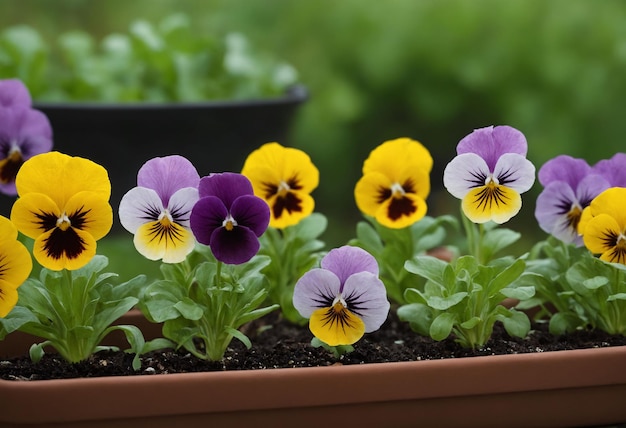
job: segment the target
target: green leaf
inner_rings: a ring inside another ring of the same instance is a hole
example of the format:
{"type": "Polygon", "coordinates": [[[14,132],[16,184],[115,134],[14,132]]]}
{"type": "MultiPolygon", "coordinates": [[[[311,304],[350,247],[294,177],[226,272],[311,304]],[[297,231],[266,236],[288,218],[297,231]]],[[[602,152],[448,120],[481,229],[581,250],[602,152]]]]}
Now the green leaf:
{"type": "Polygon", "coordinates": [[[525,264],[524,260],[518,259],[516,261],[501,272],[492,279],[488,286],[490,294],[493,295],[510,285],[519,278],[525,269],[525,264]]]}
{"type": "Polygon", "coordinates": [[[549,332],[555,335],[559,335],[574,331],[580,326],[584,324],[583,320],[576,316],[572,313],[556,313],[550,318],[549,325],[549,332]]]}
{"type": "Polygon", "coordinates": [[[506,297],[517,299],[523,301],[532,298],[535,294],[535,287],[531,286],[519,286],[521,287],[509,288],[505,288],[499,291],[506,297]]]}
{"type": "Polygon", "coordinates": [[[186,319],[196,321],[201,319],[204,314],[204,308],[189,298],[186,297],[180,301],[179,301],[174,304],[174,308],[186,319]]]}
{"type": "Polygon", "coordinates": [[[38,363],[43,357],[45,354],[44,347],[50,344],[49,340],[44,342],[40,343],[31,345],[30,349],[29,350],[29,355],[31,359],[34,363],[38,363]]]}
{"type": "Polygon", "coordinates": [[[480,317],[474,316],[468,320],[461,323],[460,326],[465,329],[469,329],[468,330],[472,329],[478,325],[483,321],[480,317]]]}
{"type": "Polygon", "coordinates": [[[232,328],[228,326],[225,330],[234,337],[241,341],[246,347],[247,349],[251,349],[252,345],[252,344],[249,338],[244,334],[240,331],[232,328]]]}
{"type": "Polygon", "coordinates": [[[444,311],[456,305],[462,301],[468,296],[468,292],[458,292],[448,296],[427,296],[427,305],[434,309],[444,311]]]}
{"type": "Polygon", "coordinates": [[[531,328],[531,324],[529,318],[524,312],[520,312],[513,309],[508,310],[509,315],[502,320],[505,329],[509,335],[516,337],[525,338],[529,333],[531,328]]]}
{"type": "Polygon", "coordinates": [[[608,296],[607,301],[624,300],[626,300],[626,293],[618,293],[608,296]]]}
{"type": "Polygon", "coordinates": [[[590,290],[594,290],[605,286],[609,283],[609,279],[605,277],[599,276],[597,276],[592,278],[584,280],[582,283],[586,288],[590,290]]]}
{"type": "Polygon", "coordinates": [[[415,256],[413,259],[406,261],[404,265],[406,270],[411,273],[415,274],[441,285],[444,285],[444,271],[449,265],[448,263],[434,257],[428,256],[415,256]]]}
{"type": "Polygon", "coordinates": [[[430,327],[433,317],[433,310],[424,304],[416,303],[409,304],[400,306],[397,310],[397,314],[400,320],[404,322],[409,322],[412,330],[424,336],[428,336],[430,333],[430,327]]]}
{"type": "Polygon", "coordinates": [[[442,313],[435,318],[430,326],[429,333],[430,337],[434,340],[439,341],[443,340],[450,336],[455,322],[456,318],[455,314],[449,313],[442,313]]]}

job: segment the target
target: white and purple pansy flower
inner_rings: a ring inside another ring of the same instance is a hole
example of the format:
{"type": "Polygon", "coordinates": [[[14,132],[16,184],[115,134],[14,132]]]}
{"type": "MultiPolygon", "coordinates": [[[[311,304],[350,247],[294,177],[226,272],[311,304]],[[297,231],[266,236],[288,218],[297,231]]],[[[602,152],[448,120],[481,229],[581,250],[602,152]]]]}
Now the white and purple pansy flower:
{"type": "Polygon", "coordinates": [[[521,194],[532,188],[535,178],[535,166],[526,158],[527,142],[523,134],[518,130],[509,126],[491,126],[476,130],[462,139],[457,146],[457,156],[445,167],[443,179],[444,186],[455,197],[462,200],[462,210],[473,223],[484,223],[490,221],[501,224],[507,221],[517,214],[521,208],[521,194]]]}
{"type": "Polygon", "coordinates": [[[198,242],[209,246],[217,260],[229,264],[241,264],[250,260],[258,251],[260,247],[259,237],[263,234],[269,225],[270,217],[270,210],[268,204],[262,199],[254,195],[251,182],[243,174],[225,172],[211,175],[201,178],[199,186],[199,194],[200,198],[192,210],[190,221],[191,228],[198,242]]]}
{"type": "Polygon", "coordinates": [[[200,179],[198,172],[189,160],[178,155],[151,159],[142,166],[138,173],[137,186],[126,193],[120,202],[119,214],[121,225],[134,235],[134,245],[143,256],[151,260],[161,260],[166,263],[177,263],[183,261],[195,246],[195,239],[190,229],[189,220],[191,211],[198,198],[198,186],[200,179]]]}
{"type": "Polygon", "coordinates": [[[27,89],[21,81],[14,79],[0,80],[0,192],[10,195],[16,195],[15,178],[19,169],[25,161],[38,154],[49,152],[52,148],[52,128],[46,115],[40,111],[33,109],[30,95],[27,89]]]}
{"type": "Polygon", "coordinates": [[[590,204],[592,200],[611,185],[605,174],[609,174],[608,171],[613,169],[611,165],[602,161],[599,168],[589,166],[585,160],[576,158],[566,155],[561,155],[550,160],[541,167],[538,173],[538,178],[544,189],[537,198],[535,216],[541,229],[564,242],[580,246],[584,243],[577,230],[583,210],[590,204]]]}
{"type": "Polygon", "coordinates": [[[310,270],[297,281],[293,295],[294,306],[302,316],[309,319],[309,328],[318,339],[331,346],[350,345],[356,342],[366,333],[372,332],[380,328],[387,318],[390,307],[384,284],[378,277],[379,267],[374,257],[360,247],[345,246],[331,250],[321,261],[321,267],[310,270]]]}

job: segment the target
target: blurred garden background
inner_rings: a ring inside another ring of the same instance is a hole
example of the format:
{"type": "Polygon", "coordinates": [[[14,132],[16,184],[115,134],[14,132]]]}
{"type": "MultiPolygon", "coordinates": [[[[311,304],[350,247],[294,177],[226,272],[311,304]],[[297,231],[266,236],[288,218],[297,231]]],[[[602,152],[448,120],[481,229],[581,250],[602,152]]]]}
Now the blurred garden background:
{"type": "MultiPolygon", "coordinates": [[[[261,0],[54,0],[1,0],[0,5],[0,29],[23,24],[36,28],[46,42],[52,42],[64,32],[78,29],[98,39],[113,32],[125,32],[139,18],[156,24],[176,12],[185,13],[196,33],[222,35],[237,31],[246,36],[255,49],[266,51],[292,65],[298,71],[298,80],[307,87],[311,99],[299,110],[289,141],[280,142],[306,150],[320,170],[320,186],[314,193],[318,211],[328,215],[331,224],[323,239],[331,246],[343,244],[354,235],[355,223],[362,218],[354,203],[353,188],[361,173],[362,163],[372,149],[385,140],[405,136],[420,140],[432,153],[435,160],[428,214],[458,213],[460,203],[442,190],[441,173],[447,162],[454,157],[456,143],[475,128],[506,123],[523,131],[529,143],[528,157],[538,167],[552,157],[565,153],[594,162],[624,150],[626,99],[626,5],[622,0],[407,0],[261,0]]],[[[544,236],[534,220],[534,201],[541,188],[538,182],[532,191],[524,195],[522,212],[507,225],[533,238],[544,236]]],[[[241,153],[242,166],[247,153],[241,153]]]]}

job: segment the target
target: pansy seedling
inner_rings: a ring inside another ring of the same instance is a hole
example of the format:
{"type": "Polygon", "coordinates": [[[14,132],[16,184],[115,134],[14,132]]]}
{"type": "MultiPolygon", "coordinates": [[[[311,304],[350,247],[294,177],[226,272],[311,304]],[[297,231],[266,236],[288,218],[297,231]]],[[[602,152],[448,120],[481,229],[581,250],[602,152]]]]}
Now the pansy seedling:
{"type": "Polygon", "coordinates": [[[189,220],[191,211],[198,198],[199,175],[190,161],[178,154],[160,158],[154,158],[145,163],[138,172],[137,186],[126,193],[120,202],[119,215],[122,225],[130,232],[134,234],[134,245],[143,256],[151,260],[161,260],[166,263],[179,263],[194,249],[195,239],[190,229],[189,220]]]}
{"type": "Polygon", "coordinates": [[[321,261],[321,267],[310,270],[299,279],[295,286],[293,301],[295,307],[303,317],[309,319],[309,328],[316,338],[330,346],[350,345],[358,341],[364,334],[377,330],[387,318],[390,307],[384,284],[378,277],[378,265],[374,257],[359,247],[345,246],[331,250],[321,261]]]}
{"type": "Polygon", "coordinates": [[[521,195],[532,187],[535,177],[535,166],[526,158],[527,143],[523,134],[518,130],[509,126],[491,126],[476,130],[462,139],[457,146],[457,156],[445,167],[443,179],[444,186],[455,197],[462,200],[462,209],[467,218],[475,223],[485,223],[491,221],[500,224],[505,223],[518,213],[522,206],[521,195]]]}

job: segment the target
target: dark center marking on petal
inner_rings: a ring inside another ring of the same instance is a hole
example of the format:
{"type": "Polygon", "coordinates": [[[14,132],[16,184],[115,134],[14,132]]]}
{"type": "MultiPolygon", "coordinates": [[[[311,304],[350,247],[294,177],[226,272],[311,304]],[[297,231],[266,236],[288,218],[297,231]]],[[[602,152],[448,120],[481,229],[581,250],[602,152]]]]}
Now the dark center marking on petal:
{"type": "Polygon", "coordinates": [[[24,163],[21,152],[19,150],[15,150],[9,154],[6,158],[0,161],[0,183],[7,184],[15,181],[16,174],[24,163]]]}
{"type": "Polygon", "coordinates": [[[85,249],[85,242],[77,233],[73,227],[70,227],[65,230],[55,227],[49,237],[45,241],[44,239],[43,247],[48,257],[58,260],[64,255],[69,259],[74,259],[79,257],[85,249]]]}
{"type": "Polygon", "coordinates": [[[605,235],[602,239],[606,248],[607,246],[609,260],[610,262],[617,263],[626,264],[626,239],[619,235],[613,231],[608,231],[610,232],[603,234],[605,235]]]}
{"type": "Polygon", "coordinates": [[[478,209],[482,209],[483,212],[488,209],[492,209],[494,204],[498,207],[501,205],[507,205],[507,200],[509,199],[505,194],[501,186],[497,185],[493,182],[491,182],[483,188],[476,196],[474,203],[478,205],[478,209]]]}
{"type": "Polygon", "coordinates": [[[395,221],[404,216],[409,216],[413,214],[417,209],[417,208],[413,200],[412,200],[405,195],[398,197],[393,197],[389,205],[387,213],[387,217],[392,220],[395,221]]]}
{"type": "Polygon", "coordinates": [[[166,246],[171,243],[176,247],[176,244],[184,241],[183,232],[183,228],[178,224],[169,220],[168,216],[164,216],[160,221],[155,221],[148,231],[150,243],[156,241],[161,244],[165,240],[166,246]]]}
{"type": "Polygon", "coordinates": [[[274,218],[278,219],[282,216],[284,211],[286,211],[290,214],[294,212],[302,212],[302,202],[300,198],[295,194],[291,192],[287,192],[284,196],[278,196],[275,202],[272,207],[274,218]]]}
{"type": "Polygon", "coordinates": [[[483,172],[479,171],[473,171],[469,173],[472,177],[471,179],[467,179],[465,180],[472,184],[469,186],[472,188],[483,186],[484,186],[486,181],[487,177],[483,172]]]}
{"type": "Polygon", "coordinates": [[[342,302],[337,302],[332,306],[328,308],[324,314],[321,319],[323,326],[329,325],[329,328],[341,328],[345,333],[346,329],[353,329],[358,328],[350,320],[350,313],[347,308],[343,306],[342,302]]]}

